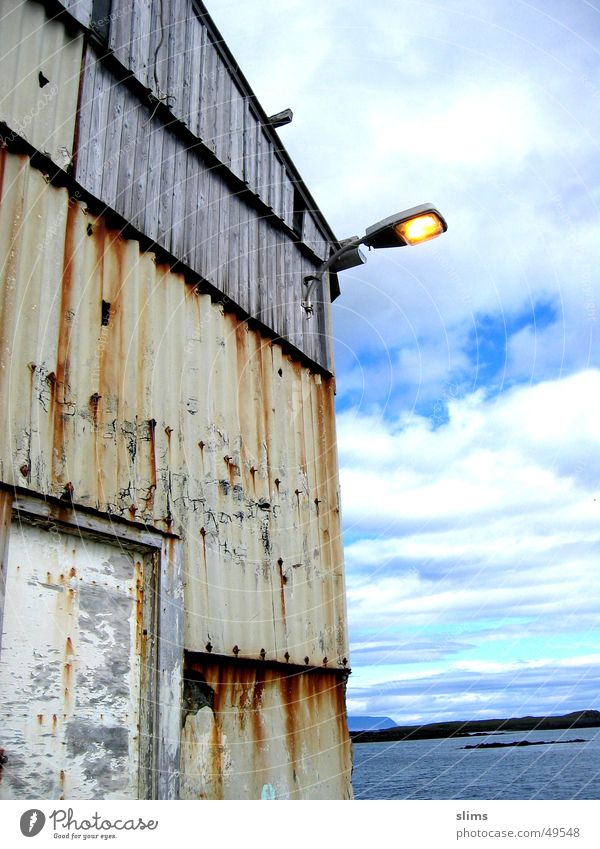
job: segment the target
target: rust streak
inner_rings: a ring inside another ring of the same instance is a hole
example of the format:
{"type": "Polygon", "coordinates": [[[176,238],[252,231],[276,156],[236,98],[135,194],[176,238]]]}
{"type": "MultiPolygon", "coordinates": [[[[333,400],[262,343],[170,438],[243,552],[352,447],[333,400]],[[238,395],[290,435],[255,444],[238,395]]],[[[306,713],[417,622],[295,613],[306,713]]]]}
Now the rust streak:
{"type": "Polygon", "coordinates": [[[287,578],[284,573],[283,566],[283,559],[279,557],[277,564],[279,568],[280,580],[280,594],[281,610],[282,622],[285,629],[286,623],[286,612],[285,589],[285,585],[287,582],[287,578]]]}
{"type": "Polygon", "coordinates": [[[202,540],[203,555],[204,563],[206,564],[207,557],[206,550],[206,531],[204,527],[200,528],[200,533],[202,540]]]}
{"type": "Polygon", "coordinates": [[[145,646],[143,631],[143,602],[144,598],[143,569],[142,564],[136,560],[134,568],[134,577],[136,593],[136,652],[141,658],[142,651],[145,646]]]}
{"type": "Polygon", "coordinates": [[[72,319],[76,312],[75,278],[74,258],[78,250],[77,237],[78,230],[77,223],[79,212],[78,204],[70,201],[68,205],[67,222],[65,231],[64,262],[61,283],[61,293],[56,371],[55,377],[50,383],[50,413],[53,423],[52,478],[55,488],[60,489],[63,482],[63,469],[66,452],[65,419],[65,407],[70,395],[70,367],[72,319]]]}
{"type": "Polygon", "coordinates": [[[298,707],[301,698],[299,690],[301,684],[299,675],[295,674],[291,674],[284,677],[282,683],[282,698],[284,710],[287,748],[289,760],[296,775],[298,771],[297,764],[297,756],[298,744],[297,735],[299,727],[298,714],[298,707]]]}
{"type": "Polygon", "coordinates": [[[148,422],[149,431],[150,449],[151,479],[151,484],[152,494],[154,494],[156,490],[157,480],[156,447],[156,440],[155,436],[156,424],[156,419],[149,419],[148,422]]]}
{"type": "Polygon", "coordinates": [[[99,393],[95,392],[90,396],[89,403],[90,408],[92,415],[94,429],[97,429],[98,425],[98,413],[99,403],[102,397],[99,393]]]}

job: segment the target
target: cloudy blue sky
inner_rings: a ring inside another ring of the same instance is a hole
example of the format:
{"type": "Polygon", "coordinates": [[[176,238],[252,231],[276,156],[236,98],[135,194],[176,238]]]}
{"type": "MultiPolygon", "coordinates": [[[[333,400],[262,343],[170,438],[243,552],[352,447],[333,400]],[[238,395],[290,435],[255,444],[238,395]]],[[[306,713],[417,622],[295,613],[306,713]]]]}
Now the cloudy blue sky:
{"type": "Polygon", "coordinates": [[[335,307],[339,442],[353,671],[347,696],[350,713],[387,715],[404,723],[600,708],[600,211],[600,1],[446,0],[442,2],[331,0],[207,0],[208,7],[268,114],[291,106],[295,121],[279,133],[339,238],[363,232],[367,225],[402,208],[432,200],[446,216],[450,229],[442,238],[419,247],[371,252],[367,265],[341,275],[342,294],[335,307]]]}

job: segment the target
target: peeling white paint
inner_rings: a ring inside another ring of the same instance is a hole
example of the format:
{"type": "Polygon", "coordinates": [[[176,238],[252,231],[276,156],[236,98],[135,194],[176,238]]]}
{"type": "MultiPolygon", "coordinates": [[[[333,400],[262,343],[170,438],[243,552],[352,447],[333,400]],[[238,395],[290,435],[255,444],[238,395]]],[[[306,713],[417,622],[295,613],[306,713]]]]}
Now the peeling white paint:
{"type": "Polygon", "coordinates": [[[136,619],[136,575],[134,554],[101,541],[83,538],[30,524],[13,522],[8,548],[7,592],[0,664],[0,691],[4,696],[0,710],[0,743],[8,759],[2,770],[0,798],[136,798],[138,794],[138,733],[141,671],[136,646],[138,626],[136,619]]]}

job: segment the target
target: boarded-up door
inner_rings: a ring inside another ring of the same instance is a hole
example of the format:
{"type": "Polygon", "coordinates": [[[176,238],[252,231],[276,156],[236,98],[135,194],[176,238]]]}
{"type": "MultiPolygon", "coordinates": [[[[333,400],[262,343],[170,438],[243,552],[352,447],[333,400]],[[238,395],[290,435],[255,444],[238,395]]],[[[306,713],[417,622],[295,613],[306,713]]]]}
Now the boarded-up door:
{"type": "Polygon", "coordinates": [[[133,799],[145,794],[140,777],[140,753],[145,751],[148,742],[141,739],[149,712],[142,699],[151,665],[147,643],[149,636],[148,602],[143,603],[144,588],[151,589],[152,558],[143,552],[124,548],[116,541],[74,535],[56,527],[13,521],[8,546],[6,593],[0,665],[0,744],[8,760],[0,772],[0,798],[133,799]]]}

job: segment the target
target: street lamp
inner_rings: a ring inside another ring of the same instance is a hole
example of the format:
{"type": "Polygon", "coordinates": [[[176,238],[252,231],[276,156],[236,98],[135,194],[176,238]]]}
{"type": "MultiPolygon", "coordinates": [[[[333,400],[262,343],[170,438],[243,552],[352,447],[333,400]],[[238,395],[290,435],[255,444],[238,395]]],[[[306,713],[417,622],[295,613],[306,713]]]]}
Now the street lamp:
{"type": "Polygon", "coordinates": [[[307,289],[302,304],[309,318],[314,310],[310,299],[315,288],[322,280],[324,275],[328,270],[341,271],[363,264],[366,260],[366,256],[360,249],[361,244],[374,249],[415,245],[438,236],[447,230],[447,224],[440,212],[430,204],[422,204],[391,216],[367,228],[364,236],[351,238],[343,241],[340,246],[320,267],[315,274],[303,277],[307,289]]]}

